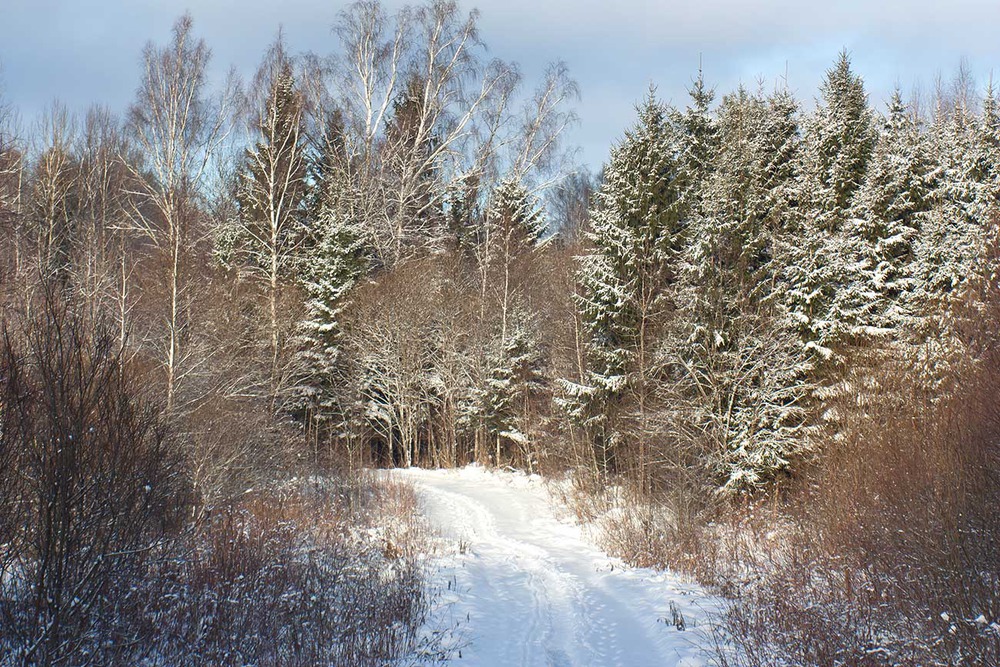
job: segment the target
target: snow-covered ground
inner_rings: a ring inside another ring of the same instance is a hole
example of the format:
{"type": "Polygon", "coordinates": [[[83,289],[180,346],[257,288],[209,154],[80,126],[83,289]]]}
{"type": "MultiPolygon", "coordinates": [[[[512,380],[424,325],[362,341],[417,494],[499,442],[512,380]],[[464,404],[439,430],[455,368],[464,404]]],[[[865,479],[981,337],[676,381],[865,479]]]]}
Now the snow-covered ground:
{"type": "Polygon", "coordinates": [[[452,659],[455,664],[494,666],[555,666],[694,667],[709,664],[704,649],[710,644],[706,618],[718,603],[695,584],[671,574],[627,567],[596,548],[577,524],[557,518],[543,482],[538,477],[488,472],[476,466],[458,470],[400,470],[390,473],[413,484],[427,519],[452,548],[435,560],[436,582],[442,593],[430,624],[454,630],[452,659]],[[685,630],[676,627],[682,617],[685,630]]]}

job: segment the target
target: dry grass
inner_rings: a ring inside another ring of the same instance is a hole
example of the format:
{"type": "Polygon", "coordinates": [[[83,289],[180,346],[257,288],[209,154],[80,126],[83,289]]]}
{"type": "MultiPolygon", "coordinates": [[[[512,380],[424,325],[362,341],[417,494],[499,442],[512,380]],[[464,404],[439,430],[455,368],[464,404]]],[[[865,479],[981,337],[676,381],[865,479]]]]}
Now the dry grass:
{"type": "Polygon", "coordinates": [[[315,665],[319,664],[384,665],[412,652],[427,608],[421,569],[415,558],[417,533],[395,527],[412,524],[404,488],[381,489],[370,482],[351,484],[326,480],[321,483],[296,483],[279,490],[255,494],[213,516],[193,535],[185,557],[170,562],[161,573],[167,583],[162,605],[146,611],[149,618],[156,619],[155,657],[146,658],[149,665],[315,665]]]}

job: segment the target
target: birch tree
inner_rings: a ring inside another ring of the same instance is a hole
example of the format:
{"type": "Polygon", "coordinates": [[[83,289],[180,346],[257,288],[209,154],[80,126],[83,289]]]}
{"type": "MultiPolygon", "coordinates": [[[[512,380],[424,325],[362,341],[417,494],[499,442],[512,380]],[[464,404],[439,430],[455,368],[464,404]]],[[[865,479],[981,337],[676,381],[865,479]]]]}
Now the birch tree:
{"type": "Polygon", "coordinates": [[[476,182],[478,194],[487,195],[502,177],[511,176],[528,185],[534,195],[557,180],[568,167],[561,141],[564,130],[576,120],[568,106],[579,94],[563,63],[551,66],[538,88],[517,104],[521,76],[514,65],[486,57],[486,48],[478,34],[478,12],[463,13],[453,1],[434,0],[415,7],[405,7],[391,16],[379,2],[355,2],[341,14],[335,29],[343,48],[321,70],[323,85],[311,84],[311,97],[320,101],[318,107],[336,106],[343,114],[346,151],[350,159],[351,173],[361,196],[358,210],[380,262],[387,265],[442,246],[449,227],[445,210],[458,182],[476,182]]]}
{"type": "Polygon", "coordinates": [[[249,135],[257,140],[244,154],[236,194],[238,213],[234,225],[225,232],[223,255],[265,293],[269,347],[269,394],[273,403],[281,384],[280,364],[288,335],[279,317],[281,286],[291,275],[294,263],[299,257],[306,238],[306,147],[303,118],[303,98],[297,87],[292,65],[280,35],[268,50],[252,85],[249,135]]]}
{"type": "Polygon", "coordinates": [[[133,204],[131,193],[136,190],[134,166],[139,160],[118,118],[104,107],[94,106],[86,114],[78,145],[79,176],[80,256],[75,267],[75,287],[92,310],[92,317],[96,322],[99,313],[110,314],[116,324],[119,353],[123,353],[136,299],[133,288],[136,259],[130,251],[130,244],[134,239],[129,219],[133,204]]]}
{"type": "Polygon", "coordinates": [[[23,277],[31,256],[26,246],[23,225],[23,208],[25,180],[25,161],[24,150],[13,108],[0,96],[0,227],[3,231],[1,245],[4,249],[0,258],[0,270],[4,275],[4,282],[7,287],[6,292],[21,280],[14,281],[15,277],[23,277]]]}
{"type": "Polygon", "coordinates": [[[56,103],[43,115],[37,131],[38,151],[39,156],[33,170],[30,218],[35,238],[38,266],[43,275],[59,276],[61,282],[65,284],[67,280],[76,219],[76,193],[78,166],[73,151],[75,136],[75,123],[66,108],[56,103]]]}
{"type": "Polygon", "coordinates": [[[15,108],[2,96],[3,90],[0,85],[0,221],[9,222],[19,215],[21,210],[23,180],[23,160],[24,150],[19,139],[15,108]]]}
{"type": "Polygon", "coordinates": [[[168,413],[175,407],[178,384],[185,376],[184,330],[189,321],[183,303],[188,287],[184,282],[184,259],[198,232],[198,202],[202,195],[210,160],[228,134],[228,105],[232,97],[232,83],[217,102],[209,101],[205,91],[205,78],[210,52],[204,41],[195,39],[192,34],[193,23],[189,14],[174,23],[172,43],[162,48],[148,43],[143,54],[143,74],[136,101],[130,109],[129,128],[145,159],[141,169],[137,166],[134,171],[142,188],[136,193],[139,199],[132,212],[133,224],[148,238],[163,261],[167,300],[163,321],[163,337],[158,350],[165,373],[165,400],[168,413]]]}

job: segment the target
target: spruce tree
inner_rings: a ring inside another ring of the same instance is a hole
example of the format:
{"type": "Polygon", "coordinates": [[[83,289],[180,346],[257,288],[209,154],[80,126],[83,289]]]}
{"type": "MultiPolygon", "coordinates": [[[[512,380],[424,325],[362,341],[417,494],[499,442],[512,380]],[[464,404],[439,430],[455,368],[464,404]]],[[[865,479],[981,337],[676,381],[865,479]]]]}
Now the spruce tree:
{"type": "Polygon", "coordinates": [[[445,208],[447,216],[450,238],[456,249],[463,253],[472,251],[477,241],[481,213],[479,205],[479,175],[474,172],[469,172],[460,175],[453,179],[448,189],[445,208]]]}
{"type": "Polygon", "coordinates": [[[531,468],[533,464],[529,453],[531,419],[530,404],[545,385],[544,360],[540,343],[532,319],[526,311],[519,309],[505,338],[496,337],[486,355],[488,372],[485,385],[479,397],[481,402],[478,411],[484,426],[495,446],[494,463],[499,466],[504,459],[504,445],[508,445],[521,454],[520,458],[531,468]]]}
{"type": "Polygon", "coordinates": [[[540,240],[546,229],[545,217],[542,212],[540,203],[537,198],[530,194],[518,180],[511,178],[505,178],[500,182],[491,195],[486,217],[492,233],[511,245],[523,248],[529,247],[540,240]]]}
{"type": "Polygon", "coordinates": [[[280,262],[286,259],[281,252],[302,228],[293,224],[300,221],[306,189],[305,131],[303,125],[303,99],[297,90],[290,62],[279,52],[279,61],[267,64],[269,81],[264,82],[269,88],[254,129],[260,135],[256,143],[245,151],[237,197],[241,226],[238,252],[245,263],[269,268],[276,254],[280,262]]]}
{"type": "Polygon", "coordinates": [[[349,397],[346,390],[348,384],[346,371],[341,356],[344,331],[341,319],[352,288],[368,269],[368,255],[363,232],[354,219],[349,188],[344,181],[331,176],[327,181],[328,192],[322,212],[312,231],[313,242],[301,262],[300,281],[306,295],[305,315],[299,323],[296,339],[297,349],[294,366],[297,375],[287,408],[310,428],[320,427],[339,434],[348,426],[349,397]]]}
{"type": "Polygon", "coordinates": [[[987,275],[990,269],[987,263],[988,249],[995,239],[994,222],[1000,209],[997,202],[1000,191],[1000,128],[993,93],[989,89],[980,118],[960,103],[950,115],[938,114],[932,133],[941,156],[940,176],[931,194],[933,206],[924,218],[915,249],[915,268],[919,288],[911,297],[911,311],[921,316],[934,315],[930,310],[946,311],[967,298],[977,279],[987,275]]]}
{"type": "Polygon", "coordinates": [[[805,449],[804,414],[799,402],[804,393],[805,354],[775,313],[775,251],[787,232],[783,225],[794,174],[793,161],[798,140],[795,103],[785,90],[768,97],[741,89],[723,98],[717,120],[719,146],[704,185],[701,214],[695,215],[682,286],[682,307],[677,316],[682,335],[669,339],[663,350],[666,362],[677,369],[678,389],[671,401],[677,432],[700,434],[690,448],[703,453],[699,464],[708,466],[708,476],[717,490],[733,493],[756,489],[790,465],[792,457],[805,449]]]}
{"type": "Polygon", "coordinates": [[[529,193],[516,178],[509,177],[502,180],[492,193],[480,233],[481,239],[477,249],[481,282],[482,316],[486,313],[487,302],[495,302],[500,312],[500,341],[505,344],[518,295],[523,291],[525,278],[529,275],[524,260],[537,245],[546,229],[545,216],[538,199],[529,193]],[[495,294],[495,300],[490,297],[495,294]]]}
{"type": "Polygon", "coordinates": [[[701,302],[699,320],[721,323],[758,302],[770,300],[774,282],[776,246],[784,233],[784,221],[794,174],[793,160],[797,143],[796,105],[790,103],[784,92],[769,99],[741,88],[737,92],[724,98],[718,113],[718,149],[713,156],[712,169],[702,188],[704,194],[701,213],[694,217],[691,249],[688,254],[689,279],[697,288],[696,300],[701,302]]]}
{"type": "Polygon", "coordinates": [[[853,209],[854,216],[846,228],[847,248],[850,253],[849,288],[839,292],[837,307],[853,339],[873,338],[891,341],[900,337],[910,321],[906,307],[916,286],[914,272],[915,244],[920,233],[921,217],[931,204],[931,192],[936,172],[917,124],[897,89],[890,100],[888,112],[868,169],[867,178],[857,193],[853,209]]]}
{"type": "Polygon", "coordinates": [[[817,226],[823,229],[836,230],[847,216],[855,193],[864,181],[869,161],[877,139],[877,130],[861,77],[852,71],[848,53],[844,51],[840,54],[834,67],[828,71],[821,87],[822,102],[806,126],[803,172],[809,182],[804,193],[815,217],[817,226]]]}
{"type": "Polygon", "coordinates": [[[878,135],[861,78],[853,73],[847,53],[842,51],[834,68],[828,71],[821,89],[822,99],[817,109],[807,120],[798,164],[799,184],[789,222],[796,234],[784,248],[786,289],[784,301],[805,348],[816,354],[820,361],[832,359],[835,345],[844,341],[850,328],[845,316],[838,311],[842,293],[850,288],[850,254],[845,225],[849,218],[855,195],[863,181],[878,135]]]}
{"type": "Polygon", "coordinates": [[[699,69],[698,75],[688,92],[690,100],[685,110],[680,113],[674,112],[674,121],[680,132],[680,162],[687,188],[686,196],[690,210],[694,215],[699,212],[704,196],[703,187],[712,171],[716,153],[720,145],[716,120],[712,115],[711,106],[715,97],[714,90],[707,86],[704,79],[703,71],[699,69]]]}
{"type": "Polygon", "coordinates": [[[586,426],[595,447],[595,458],[599,466],[614,468],[616,449],[625,439],[625,423],[618,418],[626,412],[645,417],[656,328],[670,309],[669,294],[676,280],[687,220],[684,194],[688,188],[678,155],[678,132],[671,122],[671,113],[656,99],[652,90],[638,112],[638,121],[614,148],[592,211],[592,228],[587,234],[591,252],[582,258],[578,279],[580,286],[577,304],[588,338],[587,356],[588,372],[585,384],[565,383],[570,411],[586,426]],[[628,396],[637,397],[638,405],[628,405],[628,396]]]}

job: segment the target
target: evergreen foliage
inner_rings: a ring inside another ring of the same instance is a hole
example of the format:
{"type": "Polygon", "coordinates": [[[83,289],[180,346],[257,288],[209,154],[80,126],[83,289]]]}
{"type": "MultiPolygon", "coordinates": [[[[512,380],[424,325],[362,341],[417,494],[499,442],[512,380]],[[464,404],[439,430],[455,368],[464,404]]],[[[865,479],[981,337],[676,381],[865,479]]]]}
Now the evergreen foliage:
{"type": "Polygon", "coordinates": [[[294,266],[294,253],[305,232],[306,173],[307,169],[302,97],[296,86],[291,64],[279,49],[277,61],[273,64],[267,94],[254,128],[259,137],[254,145],[246,149],[236,180],[237,219],[221,233],[216,255],[226,264],[266,274],[276,269],[284,279],[291,276],[294,266]]]}
{"type": "Polygon", "coordinates": [[[695,448],[708,449],[702,461],[716,484],[726,493],[756,489],[790,466],[791,457],[808,449],[804,425],[806,356],[776,315],[773,293],[780,267],[776,266],[776,249],[788,239],[785,224],[794,172],[793,160],[798,142],[796,117],[797,106],[784,90],[767,97],[740,89],[722,100],[717,117],[719,146],[701,190],[702,212],[694,218],[684,274],[682,307],[675,317],[683,335],[667,341],[664,350],[667,364],[676,367],[682,389],[670,399],[687,405],[678,418],[692,427],[677,430],[702,433],[708,442],[695,448]]]}
{"type": "Polygon", "coordinates": [[[301,263],[301,283],[306,295],[305,316],[298,326],[296,341],[298,348],[295,366],[299,376],[295,382],[289,407],[303,418],[309,418],[322,423],[330,423],[332,428],[344,428],[347,415],[346,383],[347,379],[341,358],[343,330],[342,317],[351,289],[367,270],[368,262],[363,233],[351,217],[349,198],[342,193],[335,194],[335,180],[330,185],[330,196],[314,229],[315,242],[301,263]]]}
{"type": "Polygon", "coordinates": [[[869,168],[867,178],[858,191],[852,217],[847,226],[847,249],[850,254],[849,288],[838,295],[838,307],[854,338],[897,336],[901,328],[909,324],[910,316],[907,311],[916,282],[914,274],[915,246],[920,235],[923,215],[929,210],[937,173],[917,124],[897,89],[893,94],[869,168]]]}
{"type": "Polygon", "coordinates": [[[546,230],[546,224],[538,199],[529,193],[520,182],[512,178],[504,178],[492,193],[487,214],[487,223],[493,226],[496,233],[510,244],[521,247],[527,247],[539,242],[546,230]]]}
{"type": "MultiPolygon", "coordinates": [[[[505,442],[518,449],[530,445],[530,434],[533,426],[530,422],[530,402],[537,397],[546,384],[544,368],[544,355],[530,316],[522,310],[515,315],[512,326],[505,339],[497,337],[486,354],[488,373],[477,411],[487,432],[496,444],[496,455],[495,462],[499,465],[503,456],[502,446],[505,442]]],[[[524,458],[531,465],[530,455],[524,458]]]]}
{"type": "Polygon", "coordinates": [[[790,213],[791,225],[796,234],[785,246],[785,306],[796,325],[805,348],[816,355],[820,362],[834,358],[834,348],[850,333],[847,318],[839,309],[843,293],[851,288],[850,255],[845,228],[856,193],[863,183],[877,138],[876,128],[861,78],[851,70],[848,54],[843,51],[821,86],[822,100],[816,111],[806,119],[797,168],[799,176],[795,207],[790,213]]]}
{"type": "Polygon", "coordinates": [[[586,234],[592,250],[583,259],[578,278],[581,288],[577,303],[589,338],[587,352],[589,367],[586,386],[567,385],[572,412],[587,426],[604,465],[611,465],[615,445],[623,436],[615,421],[630,385],[634,386],[645,374],[652,351],[652,332],[670,307],[670,286],[675,282],[688,218],[685,194],[689,188],[680,162],[678,135],[668,110],[651,91],[638,111],[638,122],[626,132],[623,141],[614,148],[592,211],[592,229],[586,234]]]}

